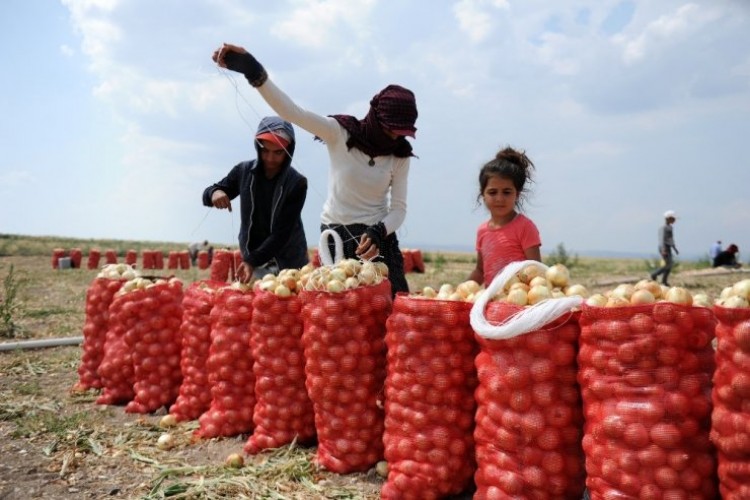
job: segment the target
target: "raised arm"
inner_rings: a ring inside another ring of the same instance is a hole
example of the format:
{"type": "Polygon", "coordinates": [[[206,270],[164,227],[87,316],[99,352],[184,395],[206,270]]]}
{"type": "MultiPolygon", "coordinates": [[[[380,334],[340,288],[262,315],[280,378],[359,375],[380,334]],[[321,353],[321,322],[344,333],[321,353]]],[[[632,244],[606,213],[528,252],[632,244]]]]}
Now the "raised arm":
{"type": "Polygon", "coordinates": [[[336,121],[307,110],[299,106],[270,80],[263,66],[244,48],[230,44],[225,44],[213,53],[212,59],[220,66],[243,74],[251,85],[256,88],[264,99],[275,112],[282,118],[297,125],[325,141],[329,143],[335,140],[338,130],[338,125],[336,121]]]}

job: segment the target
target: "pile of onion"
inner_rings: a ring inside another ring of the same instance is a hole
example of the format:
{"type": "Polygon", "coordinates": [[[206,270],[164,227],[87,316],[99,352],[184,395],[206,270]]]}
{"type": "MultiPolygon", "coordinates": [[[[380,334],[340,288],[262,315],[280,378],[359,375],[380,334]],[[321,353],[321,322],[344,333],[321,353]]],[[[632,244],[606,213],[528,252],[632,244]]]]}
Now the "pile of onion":
{"type": "MultiPolygon", "coordinates": [[[[256,380],[255,387],[256,402],[253,415],[254,429],[244,448],[247,453],[254,454],[266,449],[279,447],[295,441],[300,444],[308,443],[316,436],[313,406],[305,386],[305,360],[302,342],[303,322],[301,313],[302,301],[296,294],[295,270],[282,270],[278,276],[279,284],[272,286],[266,291],[256,288],[253,304],[250,345],[254,362],[253,369],[256,380]],[[285,289],[283,293],[278,292],[282,285],[285,289]]],[[[270,277],[259,282],[260,286],[271,281],[270,277]]]]}
{"type": "Polygon", "coordinates": [[[712,415],[711,439],[718,452],[718,465],[719,487],[722,498],[750,498],[750,403],[750,321],[750,309],[747,304],[750,297],[750,280],[741,280],[723,291],[714,308],[718,323],[716,328],[717,344],[713,393],[714,409],[712,415]]]}
{"type": "Polygon", "coordinates": [[[462,299],[423,300],[423,296],[398,295],[395,301],[393,313],[388,317],[386,340],[388,350],[387,365],[384,444],[389,473],[381,491],[381,499],[404,499],[441,498],[462,492],[470,485],[475,469],[473,429],[475,408],[474,391],[478,385],[474,361],[478,348],[469,321],[470,303],[462,299]]]}
{"type": "Polygon", "coordinates": [[[151,280],[144,278],[137,278],[124,284],[118,293],[131,298],[128,304],[133,312],[124,318],[125,328],[124,341],[131,351],[134,371],[134,399],[127,404],[125,411],[132,413],[151,413],[165,406],[169,406],[176,400],[182,379],[180,367],[182,304],[183,292],[181,280],[176,278],[151,280]]]}
{"type": "Polygon", "coordinates": [[[244,286],[225,286],[217,291],[214,306],[210,313],[212,321],[211,342],[206,367],[212,398],[210,408],[199,417],[200,428],[194,433],[199,437],[208,438],[223,436],[234,436],[253,430],[253,413],[256,400],[253,367],[254,360],[250,348],[250,328],[253,312],[253,291],[244,286]]]}
{"type": "Polygon", "coordinates": [[[374,264],[364,263],[349,277],[347,269],[320,267],[307,276],[302,294],[304,330],[303,341],[305,360],[306,387],[314,408],[318,445],[315,461],[332,472],[345,473],[367,470],[376,464],[383,456],[383,430],[382,389],[385,377],[385,324],[392,307],[390,282],[382,278],[382,274],[374,264]],[[381,281],[374,285],[379,276],[381,281]]]}

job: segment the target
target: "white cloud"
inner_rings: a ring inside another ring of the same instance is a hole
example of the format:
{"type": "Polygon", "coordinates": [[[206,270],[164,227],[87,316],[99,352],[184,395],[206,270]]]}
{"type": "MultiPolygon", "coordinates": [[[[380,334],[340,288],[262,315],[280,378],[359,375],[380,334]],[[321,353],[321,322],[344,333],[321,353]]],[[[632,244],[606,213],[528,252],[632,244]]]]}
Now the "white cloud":
{"type": "Polygon", "coordinates": [[[352,40],[346,40],[341,34],[361,38],[366,37],[370,31],[368,24],[371,10],[375,4],[375,0],[303,0],[297,3],[301,6],[292,9],[288,14],[284,16],[284,20],[271,27],[271,33],[278,38],[288,42],[295,42],[306,47],[318,49],[334,45],[345,46],[352,44],[352,40]]]}
{"type": "Polygon", "coordinates": [[[489,35],[493,27],[493,14],[489,9],[502,9],[507,10],[510,4],[505,0],[460,0],[453,8],[454,14],[459,24],[459,28],[474,42],[480,42],[486,39],[489,35]]]}
{"type": "Polygon", "coordinates": [[[30,171],[14,169],[0,173],[0,184],[3,188],[2,192],[9,192],[23,186],[25,188],[36,183],[35,177],[30,171]]]}
{"type": "Polygon", "coordinates": [[[689,3],[681,6],[672,13],[661,16],[647,25],[639,34],[632,36],[620,34],[613,37],[613,41],[622,47],[622,56],[625,63],[630,64],[636,63],[647,57],[650,53],[661,45],[666,45],[678,43],[690,33],[700,31],[704,25],[720,17],[721,13],[714,9],[702,7],[692,3],[689,3]]]}
{"type": "Polygon", "coordinates": [[[69,46],[65,44],[64,44],[60,46],[60,51],[64,56],[68,57],[72,57],[75,53],[74,49],[69,46]]]}

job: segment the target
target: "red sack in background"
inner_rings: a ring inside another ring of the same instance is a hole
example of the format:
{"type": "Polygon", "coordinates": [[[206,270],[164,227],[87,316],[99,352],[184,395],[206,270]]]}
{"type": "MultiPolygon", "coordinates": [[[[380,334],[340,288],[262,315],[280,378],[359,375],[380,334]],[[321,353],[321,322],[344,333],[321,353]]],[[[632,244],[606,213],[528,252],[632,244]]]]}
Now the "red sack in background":
{"type": "Polygon", "coordinates": [[[164,269],[164,256],[162,251],[160,250],[155,250],[154,252],[153,250],[154,268],[157,269],[164,269]]]}
{"type": "Polygon", "coordinates": [[[87,267],[90,271],[98,268],[101,257],[101,252],[97,249],[90,249],[87,262],[87,267]]]}
{"type": "Polygon", "coordinates": [[[421,250],[415,249],[416,250],[411,250],[413,265],[414,266],[413,271],[419,273],[425,273],[425,266],[421,250]]]}
{"type": "MultiPolygon", "coordinates": [[[[584,489],[584,459],[581,443],[583,420],[581,399],[576,379],[577,375],[576,354],[580,330],[575,316],[569,315],[554,320],[542,328],[505,339],[489,339],[476,334],[481,350],[475,361],[479,380],[476,396],[477,404],[475,438],[477,469],[475,477],[477,489],[474,498],[540,498],[581,499],[584,489]]],[[[501,324],[524,308],[501,302],[492,302],[487,305],[486,318],[492,324],[501,324]]]]}
{"type": "Polygon", "coordinates": [[[164,406],[168,407],[176,400],[182,379],[180,368],[180,355],[181,347],[180,328],[182,317],[182,282],[176,279],[168,281],[163,280],[145,288],[128,292],[133,298],[136,313],[126,318],[125,322],[126,332],[124,336],[125,344],[131,349],[134,371],[134,399],[126,406],[125,411],[131,413],[151,413],[164,406]]]}
{"type": "Polygon", "coordinates": [[[302,291],[304,328],[303,337],[307,391],[313,403],[318,444],[315,461],[330,471],[342,474],[367,470],[383,457],[384,412],[382,408],[383,386],[385,379],[385,324],[392,307],[390,282],[384,279],[379,285],[363,286],[338,293],[315,291],[302,291]]]}
{"type": "Polygon", "coordinates": [[[592,498],[718,498],[714,449],[709,439],[711,408],[711,380],[714,364],[712,343],[715,321],[713,313],[707,308],[684,306],[667,302],[653,304],[621,307],[595,307],[583,305],[580,320],[581,329],[578,379],[581,387],[585,419],[583,446],[586,457],[587,485],[592,498]]]}
{"type": "Polygon", "coordinates": [[[269,291],[261,291],[256,288],[253,303],[253,313],[250,344],[254,360],[255,390],[256,401],[253,417],[255,428],[244,448],[245,453],[254,454],[266,449],[280,447],[295,441],[300,444],[308,444],[315,436],[315,420],[312,402],[309,397],[305,385],[305,360],[302,342],[303,322],[301,314],[302,301],[299,296],[280,297],[269,291]]]}
{"type": "Polygon", "coordinates": [[[411,250],[405,248],[402,252],[403,261],[404,273],[408,273],[412,272],[414,267],[411,250]]]}
{"type": "Polygon", "coordinates": [[[114,249],[109,249],[105,251],[105,264],[116,264],[117,262],[117,255],[114,249]]]}
{"type": "Polygon", "coordinates": [[[124,338],[126,331],[126,320],[131,317],[137,317],[137,305],[132,295],[117,293],[114,297],[108,311],[109,315],[109,320],[104,349],[104,354],[97,371],[102,383],[102,394],[97,398],[96,403],[110,405],[127,403],[133,399],[134,372],[131,349],[126,344],[124,338]]]}
{"type": "Polygon", "coordinates": [[[178,421],[195,420],[211,407],[211,392],[206,365],[211,343],[211,318],[210,313],[215,301],[216,290],[226,284],[208,281],[199,281],[191,284],[185,292],[182,302],[183,313],[180,334],[182,342],[180,368],[182,379],[177,399],[168,412],[175,416],[178,421]]]}
{"type": "Polygon", "coordinates": [[[750,309],[744,308],[733,309],[715,306],[713,310],[718,321],[716,332],[718,341],[716,355],[716,370],[714,374],[712,398],[714,406],[712,416],[711,439],[718,451],[718,473],[721,498],[728,500],[737,500],[750,498],[750,309]]]}
{"type": "Polygon", "coordinates": [[[191,265],[190,256],[189,252],[187,250],[179,252],[179,259],[180,269],[181,269],[185,270],[190,269],[191,265]]]}
{"type": "Polygon", "coordinates": [[[468,319],[472,304],[467,302],[415,299],[399,293],[394,303],[393,310],[387,321],[387,364],[384,446],[390,473],[381,491],[382,499],[413,499],[442,498],[462,492],[471,484],[476,467],[474,456],[474,418],[476,407],[474,392],[477,386],[477,375],[474,362],[478,347],[468,319]]]}
{"type": "Polygon", "coordinates": [[[227,286],[217,291],[214,306],[211,311],[211,344],[206,365],[212,398],[210,409],[199,417],[200,428],[195,432],[196,436],[207,438],[222,436],[233,436],[252,431],[253,427],[253,413],[256,399],[254,389],[253,359],[250,347],[250,328],[253,311],[253,293],[249,291],[245,292],[227,286]]]}
{"type": "Polygon", "coordinates": [[[201,250],[198,252],[197,259],[197,266],[200,270],[204,270],[209,268],[208,252],[205,250],[201,250]]]}
{"type": "Polygon", "coordinates": [[[175,251],[170,251],[168,254],[168,262],[167,266],[169,270],[178,269],[179,267],[179,252],[175,251]]]}
{"type": "Polygon", "coordinates": [[[219,249],[214,252],[213,258],[210,264],[210,276],[212,281],[220,281],[226,283],[231,278],[233,281],[235,275],[233,267],[234,263],[234,257],[233,253],[227,250],[223,250],[219,249]]]}
{"type": "Polygon", "coordinates": [[[141,268],[145,270],[148,269],[148,270],[155,269],[154,251],[150,250],[142,250],[142,263],[141,268]]]}
{"type": "Polygon", "coordinates": [[[52,265],[52,268],[56,270],[59,268],[59,259],[65,257],[66,255],[66,249],[57,248],[53,249],[51,261],[52,265]]]}
{"type": "Polygon", "coordinates": [[[82,250],[79,248],[74,248],[70,250],[71,266],[72,268],[79,269],[81,268],[82,258],[82,250]]]}
{"type": "Polygon", "coordinates": [[[74,390],[84,390],[102,387],[102,381],[97,371],[104,356],[104,349],[109,323],[109,308],[116,292],[120,290],[125,280],[115,280],[104,278],[95,278],[87,289],[85,309],[85,320],[83,330],[82,358],[78,368],[79,382],[74,386],[74,390]]]}
{"type": "Polygon", "coordinates": [[[132,266],[135,266],[137,261],[137,254],[136,250],[131,249],[126,252],[125,259],[125,263],[132,266]]]}

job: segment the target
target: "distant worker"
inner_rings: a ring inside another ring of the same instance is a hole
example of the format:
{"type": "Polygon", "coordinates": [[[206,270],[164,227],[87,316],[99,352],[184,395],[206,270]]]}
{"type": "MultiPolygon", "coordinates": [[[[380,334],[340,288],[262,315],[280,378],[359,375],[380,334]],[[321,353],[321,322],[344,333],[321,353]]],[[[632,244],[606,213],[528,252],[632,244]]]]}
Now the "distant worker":
{"type": "Polygon", "coordinates": [[[664,263],[662,267],[652,272],[650,276],[652,280],[656,280],[658,276],[662,275],[662,284],[669,287],[668,278],[674,264],[673,260],[672,251],[678,255],[679,253],[675,244],[672,227],[676,220],[676,213],[672,210],[668,210],[664,213],[665,223],[659,230],[659,251],[664,263]]]}
{"type": "Polygon", "coordinates": [[[718,256],[721,251],[722,253],[722,244],[721,240],[717,240],[713,245],[712,243],[709,253],[710,260],[713,262],[714,259],[718,256]]]}
{"type": "Polygon", "coordinates": [[[199,251],[207,249],[209,245],[207,239],[202,242],[197,242],[191,243],[188,247],[188,249],[193,268],[196,266],[197,259],[199,251]]]}
{"type": "Polygon", "coordinates": [[[737,254],[739,250],[737,244],[730,244],[727,249],[720,252],[713,260],[713,264],[712,264],[714,268],[718,267],[737,268],[741,267],[741,265],[737,260],[737,254]]]}

